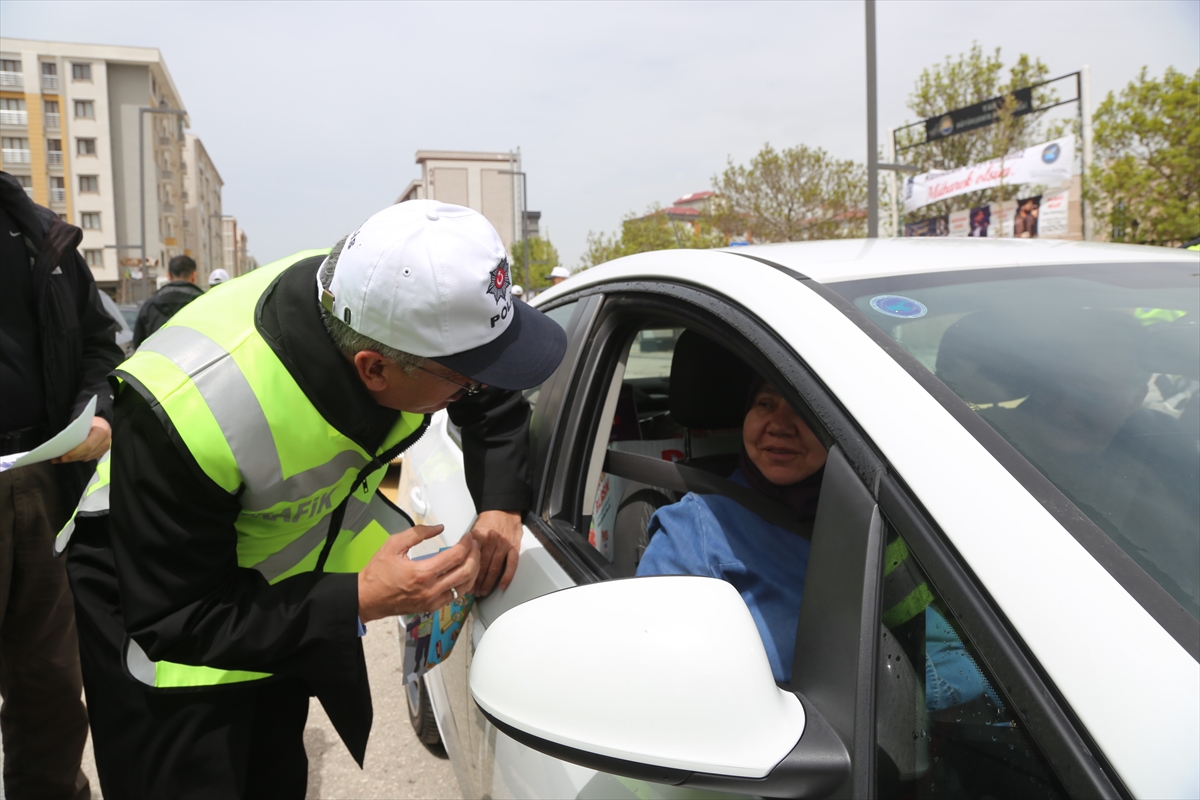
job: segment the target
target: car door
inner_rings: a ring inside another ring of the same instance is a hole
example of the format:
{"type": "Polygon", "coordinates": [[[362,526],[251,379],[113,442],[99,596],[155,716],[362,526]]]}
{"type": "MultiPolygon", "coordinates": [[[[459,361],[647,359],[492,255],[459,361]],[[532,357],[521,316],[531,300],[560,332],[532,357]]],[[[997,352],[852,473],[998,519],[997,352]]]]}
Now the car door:
{"type": "MultiPolygon", "coordinates": [[[[556,422],[533,531],[576,582],[618,577],[591,533],[599,505],[594,496],[602,463],[597,445],[610,436],[620,395],[613,377],[629,367],[632,339],[643,331],[695,326],[735,350],[779,386],[836,454],[839,518],[863,520],[863,547],[853,558],[813,555],[817,574],[841,559],[842,576],[850,575],[861,588],[862,613],[848,637],[828,639],[838,628],[817,617],[820,580],[805,589],[809,620],[801,619],[797,652],[808,651],[806,670],[814,686],[843,678],[841,693],[823,697],[825,716],[836,720],[855,750],[853,795],[983,796],[997,786],[1016,793],[1113,795],[1117,792],[1094,748],[1002,620],[901,477],[893,473],[829,386],[807,368],[805,357],[758,320],[721,297],[686,286],[642,283],[606,286],[605,305],[594,321],[556,422]],[[906,619],[888,619],[903,577],[923,600],[906,619]],[[941,686],[936,669],[947,665],[973,672],[971,693],[941,686]],[[837,650],[853,668],[831,676],[837,650]],[[949,700],[929,702],[930,687],[944,691],[949,700]],[[941,649],[930,661],[925,646],[931,640],[941,649]]],[[[497,794],[541,795],[529,776],[555,770],[571,777],[577,795],[632,792],[649,797],[670,788],[538,761],[509,739],[484,725],[484,749],[497,794]]],[[[594,687],[598,691],[619,691],[619,687],[594,687]]]]}

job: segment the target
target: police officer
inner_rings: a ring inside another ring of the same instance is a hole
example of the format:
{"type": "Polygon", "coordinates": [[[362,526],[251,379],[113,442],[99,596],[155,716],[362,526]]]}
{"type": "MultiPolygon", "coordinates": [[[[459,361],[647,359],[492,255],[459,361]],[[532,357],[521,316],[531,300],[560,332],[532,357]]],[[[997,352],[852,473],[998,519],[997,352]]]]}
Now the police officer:
{"type": "Polygon", "coordinates": [[[565,350],[565,333],[552,319],[513,299],[504,247],[490,223],[470,209],[423,200],[394,205],[372,217],[328,254],[312,250],[259,269],[188,305],[113,374],[117,393],[112,455],[102,462],[55,546],[68,552],[68,569],[76,599],[85,687],[100,781],[105,796],[305,796],[307,763],[302,737],[310,695],[317,695],[351,754],[362,764],[373,712],[360,637],[365,623],[385,616],[433,610],[466,593],[506,586],[515,571],[521,512],[530,505],[526,466],[528,406],[517,390],[540,384],[556,368],[565,350]],[[445,407],[462,430],[466,480],[480,514],[472,533],[431,559],[410,560],[407,549],[441,532],[441,526],[411,526],[376,491],[389,462],[424,434],[432,413],[445,407]]]}

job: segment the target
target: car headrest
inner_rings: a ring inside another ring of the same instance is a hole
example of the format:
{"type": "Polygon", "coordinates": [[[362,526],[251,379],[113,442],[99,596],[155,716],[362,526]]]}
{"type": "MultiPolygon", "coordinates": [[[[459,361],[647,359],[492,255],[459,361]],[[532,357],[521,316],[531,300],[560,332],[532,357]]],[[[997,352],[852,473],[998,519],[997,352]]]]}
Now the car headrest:
{"type": "Polygon", "coordinates": [[[740,359],[712,340],[698,333],[689,330],[683,332],[676,341],[671,367],[669,401],[670,413],[676,423],[690,429],[719,429],[738,428],[742,426],[750,384],[756,377],[755,373],[740,359]]]}

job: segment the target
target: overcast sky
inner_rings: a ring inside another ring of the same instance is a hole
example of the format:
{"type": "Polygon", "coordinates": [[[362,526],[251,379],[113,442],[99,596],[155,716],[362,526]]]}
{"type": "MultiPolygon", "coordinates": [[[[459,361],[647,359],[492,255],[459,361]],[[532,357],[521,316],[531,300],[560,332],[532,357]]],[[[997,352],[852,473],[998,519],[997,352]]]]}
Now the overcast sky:
{"type": "MultiPolygon", "coordinates": [[[[306,247],[327,246],[393,200],[418,173],[416,149],[508,150],[520,146],[529,180],[529,207],[543,212],[542,222],[568,266],[576,265],[589,230],[613,231],[624,213],[707,188],[729,158],[745,163],[763,144],[820,146],[843,158],[866,159],[863,3],[859,2],[539,3],[161,2],[54,2],[6,0],[0,6],[0,29],[6,37],[157,47],[161,50],[198,133],[225,181],[223,208],[238,217],[261,264],[306,247]]],[[[1144,64],[1156,75],[1169,65],[1191,74],[1200,64],[1200,2],[1053,2],[881,2],[877,8],[880,134],[912,118],[904,104],[921,69],[972,46],[1000,47],[1007,65],[1022,51],[1043,59],[1055,76],[1091,64],[1094,102],[1131,80],[1144,64]]]]}

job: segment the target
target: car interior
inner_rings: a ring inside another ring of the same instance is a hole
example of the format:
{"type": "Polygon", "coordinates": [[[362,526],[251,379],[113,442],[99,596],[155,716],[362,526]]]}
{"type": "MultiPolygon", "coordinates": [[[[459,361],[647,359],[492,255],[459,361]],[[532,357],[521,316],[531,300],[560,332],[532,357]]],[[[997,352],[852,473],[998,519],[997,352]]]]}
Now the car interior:
{"type": "MultiPolygon", "coordinates": [[[[595,390],[604,392],[579,508],[580,531],[610,566],[609,577],[632,577],[648,544],[647,529],[655,511],[682,498],[689,491],[720,494],[740,502],[766,519],[812,539],[814,527],[798,528],[793,514],[781,505],[727,479],[737,465],[742,446],[741,428],[755,371],[727,347],[699,330],[659,323],[629,332],[610,381],[595,390]]],[[[1042,756],[1007,711],[985,676],[982,680],[990,692],[949,712],[926,710],[925,613],[919,613],[893,630],[880,626],[878,645],[868,657],[876,659],[875,731],[879,796],[938,796],[942,792],[972,795],[976,783],[983,794],[1017,776],[1023,790],[1033,788],[1056,797],[1055,781],[1042,756]]],[[[859,577],[809,574],[801,612],[792,689],[800,692],[805,684],[804,672],[819,672],[837,659],[819,659],[806,650],[854,650],[842,670],[857,662],[861,639],[855,631],[830,625],[821,610],[845,601],[832,599],[861,589],[861,563],[846,568],[859,577]]],[[[875,503],[837,448],[833,446],[821,492],[816,529],[871,528],[892,547],[897,535],[869,511],[875,503]],[[830,470],[846,473],[835,481],[830,470]]],[[[833,438],[817,425],[813,410],[796,408],[820,439],[831,447],[833,438]]],[[[825,563],[831,565],[840,532],[824,536],[825,563]]],[[[919,584],[926,580],[915,560],[909,566],[919,584]]],[[[820,563],[815,537],[811,564],[820,563]]],[[[952,629],[950,638],[965,647],[952,629]]]]}

